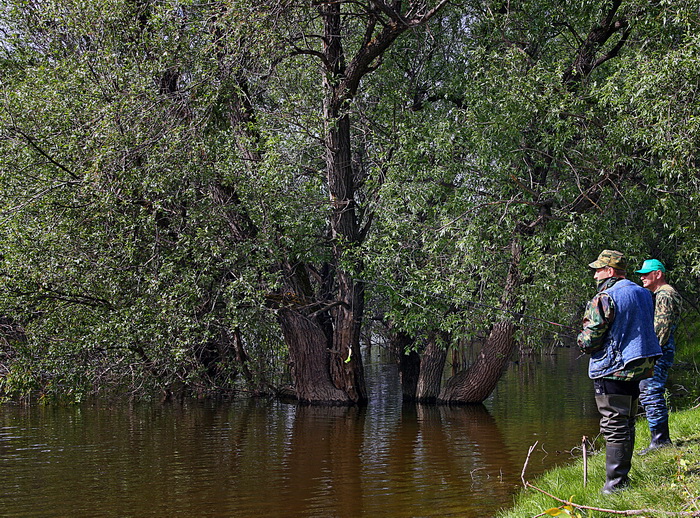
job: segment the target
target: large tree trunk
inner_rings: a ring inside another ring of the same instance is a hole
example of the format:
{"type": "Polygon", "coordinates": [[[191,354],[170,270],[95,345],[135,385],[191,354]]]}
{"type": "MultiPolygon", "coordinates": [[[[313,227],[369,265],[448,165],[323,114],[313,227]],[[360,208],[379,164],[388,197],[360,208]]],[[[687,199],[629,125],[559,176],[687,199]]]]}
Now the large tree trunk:
{"type": "Polygon", "coordinates": [[[335,386],[344,391],[352,401],[359,403],[367,400],[359,345],[364,306],[364,285],[352,278],[364,269],[361,260],[353,258],[369,227],[370,216],[362,229],[355,196],[355,187],[362,179],[356,178],[351,159],[351,128],[349,108],[358,91],[362,78],[376,67],[378,60],[400,35],[408,29],[424,24],[446,4],[448,0],[441,0],[431,9],[426,9],[422,2],[404,6],[399,2],[374,6],[367,13],[363,42],[347,63],[343,42],[343,17],[350,14],[342,12],[345,1],[322,2],[317,5],[325,27],[322,42],[326,172],[331,205],[330,228],[333,245],[333,263],[336,282],[335,296],[337,304],[331,314],[333,321],[333,338],[331,346],[331,374],[335,386]],[[342,266],[351,260],[351,268],[342,266]]]}
{"type": "MultiPolygon", "coordinates": [[[[278,318],[289,349],[296,395],[302,401],[313,403],[364,403],[367,398],[360,347],[360,332],[364,310],[364,284],[356,279],[363,270],[362,260],[357,259],[356,251],[370,227],[371,215],[363,222],[358,210],[355,189],[361,178],[356,177],[351,158],[351,131],[350,108],[360,86],[361,79],[376,67],[380,57],[403,32],[428,22],[448,1],[441,0],[431,9],[425,9],[422,2],[406,7],[400,3],[384,4],[365,13],[364,39],[352,59],[347,63],[342,41],[347,30],[343,25],[343,17],[357,15],[341,12],[347,1],[315,3],[323,23],[322,52],[310,49],[302,53],[320,57],[323,89],[325,164],[330,207],[328,225],[332,247],[332,255],[320,289],[315,294],[311,287],[308,265],[281,264],[285,279],[285,291],[269,299],[279,307],[278,318]]],[[[250,121],[255,121],[250,103],[246,102],[246,96],[238,96],[234,93],[231,109],[231,124],[246,133],[250,121]]],[[[244,231],[236,218],[231,224],[232,235],[237,235],[244,231]]],[[[247,85],[243,76],[236,81],[244,93],[247,85]]]]}
{"type": "MultiPolygon", "coordinates": [[[[354,403],[363,403],[367,399],[360,348],[360,332],[364,309],[364,286],[340,265],[347,260],[346,254],[362,241],[356,210],[354,177],[351,160],[351,134],[349,117],[341,112],[344,102],[337,97],[333,85],[324,80],[327,94],[324,107],[326,123],[326,155],[327,177],[331,205],[330,228],[333,241],[333,263],[335,271],[335,298],[338,303],[331,312],[333,327],[331,350],[331,375],[335,386],[345,392],[354,403]]],[[[331,62],[342,62],[342,51],[330,45],[327,51],[332,58],[331,62]]],[[[327,29],[328,39],[334,41],[338,39],[330,36],[340,29],[331,24],[327,29]]],[[[362,264],[355,259],[354,269],[362,272],[362,264]]]]}
{"type": "Polygon", "coordinates": [[[417,387],[416,397],[416,401],[426,403],[435,403],[440,395],[440,391],[443,373],[447,356],[447,333],[437,333],[431,333],[431,334],[421,355],[420,364],[420,370],[417,387]],[[443,338],[443,344],[439,338],[443,338]]]}
{"type": "MultiPolygon", "coordinates": [[[[342,2],[334,2],[320,7],[325,26],[324,49],[326,68],[323,78],[325,135],[325,155],[327,179],[331,207],[330,228],[333,246],[333,265],[335,272],[335,296],[337,303],[331,313],[333,328],[331,347],[330,370],[332,381],[352,402],[361,403],[367,399],[360,348],[360,327],[362,322],[364,306],[364,288],[341,265],[347,260],[346,256],[361,240],[355,197],[355,181],[351,158],[351,124],[346,109],[352,97],[343,79],[346,71],[344,50],[342,44],[341,12],[342,2]]],[[[355,271],[362,271],[362,265],[355,259],[355,271]]]]}
{"type": "MultiPolygon", "coordinates": [[[[439,396],[439,401],[447,403],[481,403],[489,396],[496,386],[515,349],[515,341],[514,337],[516,326],[511,320],[503,320],[494,325],[477,359],[470,367],[450,378],[439,396]]],[[[511,311],[515,304],[517,293],[522,281],[519,269],[519,264],[522,251],[522,245],[517,235],[511,244],[511,259],[501,300],[501,308],[506,312],[511,311]]]]}
{"type": "Polygon", "coordinates": [[[331,352],[328,348],[328,343],[326,335],[320,327],[311,319],[295,310],[289,309],[280,309],[277,314],[287,344],[289,344],[290,360],[296,395],[299,401],[307,403],[348,404],[353,403],[348,394],[335,386],[330,375],[331,352]]]}

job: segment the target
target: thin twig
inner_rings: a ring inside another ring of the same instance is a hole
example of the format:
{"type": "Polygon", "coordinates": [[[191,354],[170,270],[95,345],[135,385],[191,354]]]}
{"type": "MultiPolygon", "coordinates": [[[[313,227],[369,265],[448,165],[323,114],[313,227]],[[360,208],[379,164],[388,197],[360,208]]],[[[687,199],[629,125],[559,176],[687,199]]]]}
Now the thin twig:
{"type": "Polygon", "coordinates": [[[584,435],[582,438],[583,465],[583,486],[586,487],[587,483],[588,462],[587,445],[587,437],[584,435]]]}
{"type": "Polygon", "coordinates": [[[525,479],[525,474],[528,462],[533,451],[536,447],[538,443],[538,441],[536,441],[529,449],[521,474],[521,479],[523,483],[523,484],[526,488],[528,484],[525,479]]]}
{"type": "Polygon", "coordinates": [[[653,509],[625,510],[615,510],[590,506],[581,505],[564,499],[559,498],[535,486],[528,482],[525,482],[525,486],[536,490],[544,494],[561,503],[580,509],[596,511],[625,516],[633,516],[651,514],[662,514],[667,516],[690,517],[700,517],[700,511],[695,512],[686,512],[682,511],[678,512],[665,511],[653,509]]]}

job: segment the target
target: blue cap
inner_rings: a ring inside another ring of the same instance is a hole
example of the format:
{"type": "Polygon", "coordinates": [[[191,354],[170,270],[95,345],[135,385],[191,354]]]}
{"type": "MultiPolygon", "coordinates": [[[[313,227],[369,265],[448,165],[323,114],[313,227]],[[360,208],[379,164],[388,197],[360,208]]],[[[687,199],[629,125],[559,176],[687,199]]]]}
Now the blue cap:
{"type": "Polygon", "coordinates": [[[654,271],[660,270],[662,272],[666,272],[665,266],[659,260],[655,259],[649,259],[644,261],[641,269],[636,271],[635,273],[644,274],[654,271]]]}

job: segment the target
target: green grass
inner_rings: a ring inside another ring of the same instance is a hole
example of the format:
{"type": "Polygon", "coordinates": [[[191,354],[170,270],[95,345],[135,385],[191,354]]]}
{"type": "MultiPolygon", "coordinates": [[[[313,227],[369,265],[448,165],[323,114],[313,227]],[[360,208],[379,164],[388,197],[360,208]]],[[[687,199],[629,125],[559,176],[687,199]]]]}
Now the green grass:
{"type": "MultiPolygon", "coordinates": [[[[641,514],[614,514],[607,512],[574,507],[572,511],[558,516],[604,517],[621,516],[642,516],[649,518],[676,516],[700,516],[700,407],[670,413],[670,430],[674,446],[663,448],[644,456],[634,455],[630,475],[631,487],[614,495],[601,495],[600,490],[604,483],[604,448],[588,459],[588,484],[584,487],[583,481],[583,463],[582,459],[571,465],[555,469],[535,480],[528,480],[526,472],[525,479],[532,485],[556,497],[585,507],[622,511],[647,509],[641,514]]],[[[555,513],[544,514],[547,510],[565,505],[533,488],[526,488],[518,494],[513,508],[498,514],[497,518],[521,518],[556,515],[555,513]]],[[[645,419],[637,422],[637,451],[646,446],[649,440],[648,428],[645,419]]]]}

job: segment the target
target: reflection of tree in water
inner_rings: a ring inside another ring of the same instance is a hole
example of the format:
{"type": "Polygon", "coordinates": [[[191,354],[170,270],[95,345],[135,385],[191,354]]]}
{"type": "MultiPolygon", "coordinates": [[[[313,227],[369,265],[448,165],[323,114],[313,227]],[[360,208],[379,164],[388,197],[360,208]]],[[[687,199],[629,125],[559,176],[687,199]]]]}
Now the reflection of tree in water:
{"type": "MultiPolygon", "coordinates": [[[[284,516],[356,516],[362,503],[362,487],[361,483],[364,411],[356,407],[334,406],[297,406],[295,410],[285,457],[284,467],[285,471],[284,490],[288,497],[280,495],[287,503],[284,508],[284,516]],[[335,508],[337,512],[328,512],[335,508]]],[[[276,488],[269,488],[272,493],[276,488]]]]}
{"type": "Polygon", "coordinates": [[[520,466],[515,466],[509,456],[496,422],[483,405],[448,407],[405,405],[394,423],[385,422],[382,429],[369,430],[373,425],[365,409],[338,407],[296,406],[284,455],[283,475],[279,489],[271,498],[285,502],[285,516],[333,515],[338,516],[380,515],[389,516],[432,516],[459,513],[463,516],[476,516],[472,512],[481,509],[493,510],[493,502],[503,502],[511,493],[519,478],[520,466]]]}
{"type": "Polygon", "coordinates": [[[493,516],[495,509],[510,504],[514,490],[520,487],[520,472],[529,447],[536,439],[548,453],[537,451],[527,467],[530,478],[556,461],[563,462],[571,456],[555,454],[563,446],[570,449],[587,429],[597,430],[597,409],[590,425],[581,398],[592,399],[589,381],[583,371],[581,382],[564,376],[564,365],[550,372],[543,361],[543,371],[527,364],[511,370],[489,405],[450,406],[401,405],[399,387],[392,384],[397,390],[365,407],[308,407],[256,399],[217,403],[191,402],[180,405],[140,405],[133,407],[23,407],[4,414],[1,420],[7,430],[16,428],[23,433],[8,432],[3,446],[23,461],[9,463],[2,479],[15,489],[9,491],[10,515],[31,515],[31,509],[47,508],[46,498],[66,516],[82,513],[71,512],[72,504],[141,517],[157,507],[164,515],[209,513],[218,516],[352,517],[361,516],[408,517],[419,516],[493,516]],[[65,482],[80,489],[79,498],[65,499],[65,482]],[[32,490],[38,472],[45,486],[41,493],[32,490]],[[568,418],[567,400],[579,414],[577,419],[568,418]],[[538,377],[521,385],[523,370],[538,377]]]}
{"type": "Polygon", "coordinates": [[[452,512],[464,512],[478,509],[486,500],[503,501],[504,496],[510,495],[519,478],[519,468],[510,457],[501,433],[496,422],[483,405],[442,406],[404,405],[402,422],[397,435],[392,442],[390,462],[387,469],[393,479],[405,478],[413,486],[412,490],[423,494],[413,502],[416,506],[414,513],[422,514],[429,510],[421,507],[427,505],[438,506],[444,513],[446,505],[458,506],[452,512]]]}

